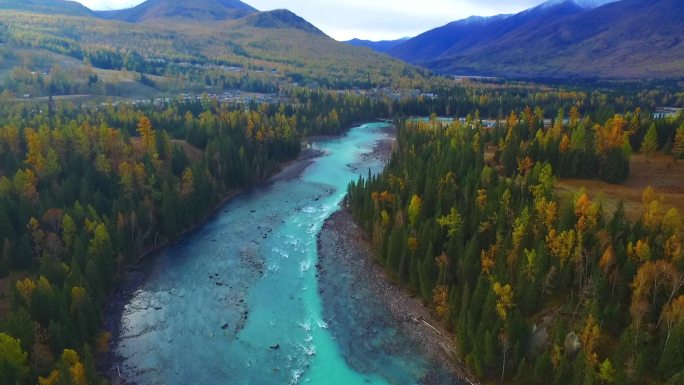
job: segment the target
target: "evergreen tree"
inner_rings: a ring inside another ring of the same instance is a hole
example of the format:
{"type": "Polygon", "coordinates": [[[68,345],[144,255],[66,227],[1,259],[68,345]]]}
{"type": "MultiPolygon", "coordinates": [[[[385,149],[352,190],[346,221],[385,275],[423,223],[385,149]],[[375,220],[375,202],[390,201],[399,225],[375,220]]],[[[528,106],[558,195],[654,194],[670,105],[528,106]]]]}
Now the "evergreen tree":
{"type": "Polygon", "coordinates": [[[648,157],[656,152],[658,144],[657,141],[658,135],[657,137],[657,132],[655,122],[650,127],[645,136],[642,142],[640,147],[640,151],[644,156],[647,163],[648,161],[648,157]]]}
{"type": "Polygon", "coordinates": [[[673,146],[672,152],[675,162],[679,159],[684,158],[684,122],[676,131],[673,146]]]}
{"type": "Polygon", "coordinates": [[[21,348],[19,341],[4,333],[0,333],[0,384],[5,385],[18,385],[24,383],[28,373],[27,355],[21,348]]]}

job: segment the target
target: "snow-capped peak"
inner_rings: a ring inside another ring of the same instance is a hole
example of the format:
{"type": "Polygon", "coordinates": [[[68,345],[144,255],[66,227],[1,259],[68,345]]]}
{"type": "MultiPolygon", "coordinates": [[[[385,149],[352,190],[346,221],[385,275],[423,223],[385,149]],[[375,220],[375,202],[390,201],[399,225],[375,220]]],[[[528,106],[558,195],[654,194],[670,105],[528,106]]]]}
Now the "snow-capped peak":
{"type": "Polygon", "coordinates": [[[489,23],[495,21],[501,20],[510,16],[512,16],[508,14],[498,14],[500,15],[488,16],[471,16],[467,18],[459,20],[453,23],[465,25],[484,25],[489,23]]]}

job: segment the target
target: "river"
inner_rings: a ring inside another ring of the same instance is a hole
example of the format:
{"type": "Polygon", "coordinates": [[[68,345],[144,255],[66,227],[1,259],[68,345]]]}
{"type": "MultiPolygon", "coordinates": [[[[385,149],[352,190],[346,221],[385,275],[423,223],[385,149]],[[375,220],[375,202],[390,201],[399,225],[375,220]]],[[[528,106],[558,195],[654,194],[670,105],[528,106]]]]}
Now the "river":
{"type": "MultiPolygon", "coordinates": [[[[332,330],[325,319],[334,319],[336,314],[324,314],[316,271],[317,255],[316,237],[325,219],[338,209],[349,182],[368,172],[378,173],[383,165],[378,159],[367,156],[378,141],[388,137],[383,124],[366,124],[352,129],[343,137],[313,142],[313,147],[324,152],[298,177],[278,181],[243,194],[227,203],[220,213],[199,229],[152,258],[141,268],[143,279],[126,299],[117,320],[119,331],[113,346],[116,369],[126,381],[142,384],[204,384],[257,385],[306,383],[332,385],[377,384],[418,384],[430,365],[417,349],[407,343],[390,351],[361,349],[358,357],[348,346],[368,344],[363,333],[345,338],[343,347],[335,334],[348,329],[332,330]],[[354,363],[364,362],[364,370],[354,363]]],[[[379,306],[359,313],[361,317],[383,319],[385,311],[379,306]]],[[[403,343],[396,330],[379,330],[378,338],[403,343]]]]}

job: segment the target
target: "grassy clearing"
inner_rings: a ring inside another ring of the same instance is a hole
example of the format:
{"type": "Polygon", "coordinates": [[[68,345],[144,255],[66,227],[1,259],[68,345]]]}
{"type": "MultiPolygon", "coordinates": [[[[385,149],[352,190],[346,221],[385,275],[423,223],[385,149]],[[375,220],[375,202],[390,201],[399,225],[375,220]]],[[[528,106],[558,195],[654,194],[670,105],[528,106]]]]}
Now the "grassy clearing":
{"type": "MultiPolygon", "coordinates": [[[[203,157],[204,153],[202,150],[192,145],[184,140],[178,140],[174,139],[170,141],[172,146],[176,146],[177,145],[181,147],[190,160],[194,162],[199,161],[203,157]]],[[[131,137],[130,142],[134,152],[140,157],[144,155],[146,151],[140,138],[141,137],[131,137]]]]}
{"type": "MultiPolygon", "coordinates": [[[[641,216],[643,211],[642,194],[645,188],[650,185],[662,196],[665,209],[672,207],[677,208],[681,214],[684,214],[684,159],[675,164],[672,157],[660,154],[651,156],[647,163],[642,154],[635,154],[630,160],[630,174],[627,180],[620,184],[611,184],[599,180],[579,179],[558,179],[556,183],[556,191],[562,197],[566,197],[576,193],[580,188],[585,188],[591,199],[602,203],[605,214],[612,215],[620,201],[623,201],[627,217],[633,221],[638,220],[641,216]]],[[[494,154],[497,146],[489,145],[485,148],[485,161],[502,174],[502,166],[494,163],[494,154]]]]}
{"type": "Polygon", "coordinates": [[[684,213],[684,160],[674,164],[672,156],[659,155],[651,156],[647,163],[642,155],[638,154],[631,157],[630,164],[630,175],[626,181],[621,184],[611,184],[596,180],[568,179],[558,180],[556,184],[557,190],[560,195],[572,194],[583,186],[593,199],[601,202],[606,213],[611,214],[615,209],[619,201],[623,201],[627,217],[632,220],[636,220],[642,215],[642,193],[645,188],[650,185],[662,196],[666,208],[674,207],[678,209],[680,213],[684,213]]]}
{"type": "Polygon", "coordinates": [[[195,162],[199,161],[202,157],[204,153],[202,150],[190,144],[184,140],[171,140],[172,145],[179,145],[184,149],[185,153],[190,159],[191,161],[195,162]]]}

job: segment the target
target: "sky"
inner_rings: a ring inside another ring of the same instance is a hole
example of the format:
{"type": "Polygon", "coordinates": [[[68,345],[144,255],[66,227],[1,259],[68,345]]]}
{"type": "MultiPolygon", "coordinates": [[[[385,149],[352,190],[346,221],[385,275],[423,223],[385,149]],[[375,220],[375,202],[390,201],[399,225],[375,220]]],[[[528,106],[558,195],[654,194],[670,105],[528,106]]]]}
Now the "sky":
{"type": "MultiPolygon", "coordinates": [[[[384,40],[411,37],[449,22],[465,18],[472,15],[487,16],[505,13],[516,13],[544,2],[543,0],[363,0],[242,0],[248,4],[262,11],[283,8],[287,8],[310,22],[330,36],[338,40],[348,40],[352,38],[359,38],[371,40],[384,40]]],[[[105,10],[125,8],[139,4],[143,0],[76,0],[94,10],[105,10]]]]}

